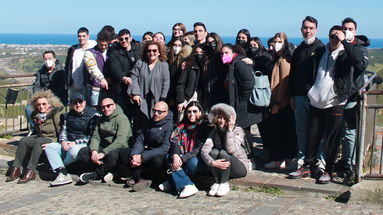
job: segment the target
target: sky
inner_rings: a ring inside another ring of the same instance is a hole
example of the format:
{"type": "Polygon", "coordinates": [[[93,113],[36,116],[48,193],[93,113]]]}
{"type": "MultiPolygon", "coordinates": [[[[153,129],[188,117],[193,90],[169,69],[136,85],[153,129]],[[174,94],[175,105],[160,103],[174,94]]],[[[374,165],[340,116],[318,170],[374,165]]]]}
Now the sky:
{"type": "Polygon", "coordinates": [[[141,35],[147,31],[157,32],[161,31],[166,35],[170,35],[172,26],[178,22],[185,23],[187,30],[192,30],[193,23],[199,21],[205,23],[208,32],[215,32],[222,36],[235,36],[238,31],[243,28],[250,30],[252,36],[268,37],[278,32],[284,32],[290,37],[301,37],[300,29],[301,23],[305,16],[309,15],[318,19],[318,37],[326,37],[331,26],[338,24],[346,17],[353,17],[358,23],[357,33],[366,35],[370,38],[383,38],[383,0],[350,0],[346,1],[338,0],[307,0],[303,1],[293,0],[270,0],[266,1],[250,0],[238,0],[234,1],[224,0],[191,0],[187,1],[173,0],[160,0],[156,1],[142,0],[132,1],[128,0],[37,0],[9,0],[1,2],[0,25],[1,23],[0,33],[75,34],[78,28],[86,26],[94,36],[105,25],[112,25],[118,31],[123,28],[129,29],[133,35],[141,35]]]}

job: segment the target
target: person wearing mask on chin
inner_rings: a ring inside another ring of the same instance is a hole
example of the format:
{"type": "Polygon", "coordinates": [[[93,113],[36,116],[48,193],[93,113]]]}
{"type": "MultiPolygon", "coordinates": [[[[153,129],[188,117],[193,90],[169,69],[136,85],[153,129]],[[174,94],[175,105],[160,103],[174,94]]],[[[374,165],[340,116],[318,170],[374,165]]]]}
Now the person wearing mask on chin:
{"type": "MultiPolygon", "coordinates": [[[[317,32],[318,22],[314,17],[306,16],[302,22],[301,28],[301,32],[304,39],[294,52],[291,65],[290,84],[290,93],[291,91],[290,106],[294,112],[296,121],[295,130],[297,138],[297,148],[298,146],[297,156],[288,168],[292,170],[298,169],[302,166],[304,161],[305,145],[307,136],[307,132],[309,113],[309,101],[307,95],[309,89],[307,89],[307,84],[313,83],[315,79],[313,72],[316,62],[316,57],[318,53],[324,46],[322,42],[316,36],[317,32]]],[[[317,158],[324,160],[323,155],[322,158],[317,158]]]]}
{"type": "Polygon", "coordinates": [[[352,96],[353,77],[358,77],[363,71],[357,66],[363,61],[364,57],[362,53],[353,51],[353,47],[346,39],[344,28],[338,25],[334,25],[329,32],[329,42],[317,56],[317,65],[314,69],[315,75],[315,80],[308,93],[308,97],[310,101],[308,134],[305,149],[305,158],[303,166],[295,172],[289,173],[289,178],[293,179],[310,176],[313,173],[315,173],[316,183],[325,184],[331,182],[333,169],[340,142],[339,139],[340,126],[343,119],[344,109],[348,99],[352,96]],[[324,164],[322,161],[318,164],[315,157],[318,152],[322,137],[326,137],[327,145],[327,157],[324,164]],[[311,172],[310,169],[315,172],[311,172]]]}
{"type": "MultiPolygon", "coordinates": [[[[344,116],[345,120],[342,124],[341,145],[342,143],[342,157],[340,161],[336,163],[334,169],[340,177],[349,178],[352,176],[354,170],[356,149],[355,140],[356,142],[356,130],[359,118],[359,104],[360,100],[358,99],[357,92],[359,89],[353,87],[353,95],[347,100],[347,104],[345,106],[344,116]]],[[[359,52],[363,55],[363,59],[357,66],[358,70],[364,71],[367,69],[368,63],[368,55],[367,48],[370,44],[369,40],[366,36],[362,35],[356,35],[357,25],[356,21],[349,17],[342,20],[342,26],[346,31],[346,39],[348,43],[345,44],[354,52],[359,52]]],[[[354,76],[354,79],[359,78],[354,76]]]]}

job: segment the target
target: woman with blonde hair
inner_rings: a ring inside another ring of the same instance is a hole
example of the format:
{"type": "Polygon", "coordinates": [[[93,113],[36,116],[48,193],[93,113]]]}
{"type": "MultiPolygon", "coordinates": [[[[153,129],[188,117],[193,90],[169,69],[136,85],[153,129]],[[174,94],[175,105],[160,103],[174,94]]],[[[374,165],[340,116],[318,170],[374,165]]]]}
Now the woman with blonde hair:
{"type": "Polygon", "coordinates": [[[35,123],[35,134],[28,137],[23,137],[20,141],[17,148],[15,159],[12,166],[10,174],[6,180],[8,182],[16,180],[18,177],[23,176],[18,181],[19,184],[23,184],[35,179],[35,170],[43,149],[42,150],[42,145],[56,141],[60,128],[60,118],[64,108],[58,97],[57,97],[49,90],[44,91],[39,91],[32,96],[30,104],[33,108],[32,117],[35,123]],[[26,169],[24,169],[24,174],[21,174],[20,168],[29,149],[32,150],[26,169]]]}

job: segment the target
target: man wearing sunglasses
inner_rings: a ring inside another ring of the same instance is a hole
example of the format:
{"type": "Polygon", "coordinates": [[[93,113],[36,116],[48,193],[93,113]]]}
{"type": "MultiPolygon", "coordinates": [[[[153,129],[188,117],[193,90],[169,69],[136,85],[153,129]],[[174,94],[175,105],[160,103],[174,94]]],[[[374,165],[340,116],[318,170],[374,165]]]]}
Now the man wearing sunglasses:
{"type": "Polygon", "coordinates": [[[173,130],[173,120],[172,112],[170,112],[166,102],[161,101],[156,103],[152,110],[153,114],[152,118],[147,121],[140,135],[136,139],[133,148],[125,148],[120,153],[120,157],[124,167],[132,170],[132,178],[127,181],[127,186],[132,186],[134,191],[138,191],[148,186],[148,182],[140,182],[141,177],[141,173],[144,167],[150,168],[151,177],[155,183],[161,182],[159,178],[164,169],[164,158],[170,147],[170,136],[173,130]]]}
{"type": "Polygon", "coordinates": [[[89,146],[81,149],[78,156],[80,160],[93,164],[97,169],[93,172],[88,172],[80,175],[80,181],[86,183],[90,181],[103,178],[104,182],[110,183],[113,179],[113,174],[109,172],[117,164],[119,152],[123,148],[128,146],[128,141],[132,134],[130,124],[127,118],[120,107],[110,98],[104,98],[101,102],[100,108],[102,112],[102,116],[92,135],[89,146]]]}
{"type": "Polygon", "coordinates": [[[132,82],[130,75],[130,73],[137,60],[140,59],[140,51],[141,49],[140,44],[133,39],[129,30],[127,29],[123,29],[119,31],[118,36],[119,45],[118,48],[112,51],[107,61],[107,73],[111,79],[111,86],[110,86],[112,95],[114,95],[117,102],[123,110],[128,117],[131,123],[133,122],[133,118],[135,114],[137,106],[132,103],[130,98],[127,94],[127,88],[132,82]]]}
{"type": "Polygon", "coordinates": [[[51,143],[44,145],[46,155],[53,170],[58,174],[55,180],[51,182],[51,186],[57,186],[72,183],[72,177],[68,173],[65,167],[77,160],[77,155],[80,149],[87,146],[91,135],[101,115],[96,111],[86,105],[85,97],[79,93],[73,93],[71,99],[71,109],[68,113],[63,115],[61,121],[61,127],[59,135],[59,142],[51,143]]]}
{"type": "Polygon", "coordinates": [[[315,170],[316,182],[320,184],[326,184],[331,181],[332,173],[337,151],[339,147],[339,137],[340,125],[343,119],[344,107],[347,101],[352,94],[352,89],[353,78],[364,72],[358,68],[358,64],[364,59],[363,55],[359,52],[353,52],[346,38],[343,26],[335,25],[329,30],[329,43],[318,53],[314,70],[315,74],[315,81],[311,85],[308,93],[308,97],[310,101],[308,134],[305,149],[305,158],[303,166],[296,171],[289,174],[289,178],[298,178],[310,176],[311,172],[315,170]],[[326,161],[319,160],[319,162],[315,159],[319,149],[320,143],[324,137],[327,142],[327,156],[326,161]]]}

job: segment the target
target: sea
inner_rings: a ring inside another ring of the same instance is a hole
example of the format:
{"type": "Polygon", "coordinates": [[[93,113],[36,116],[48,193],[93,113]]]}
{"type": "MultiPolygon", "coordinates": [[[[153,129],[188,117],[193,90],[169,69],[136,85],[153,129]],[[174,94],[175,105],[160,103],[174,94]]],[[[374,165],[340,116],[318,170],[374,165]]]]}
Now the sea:
{"type": "MultiPolygon", "coordinates": [[[[42,44],[63,45],[70,45],[77,44],[77,36],[72,34],[12,34],[2,33],[0,36],[0,44],[18,44],[25,45],[29,44],[34,45],[42,44]]],[[[383,38],[370,38],[371,45],[367,48],[376,49],[383,49],[383,38]]],[[[235,36],[222,36],[224,43],[235,43],[235,36]]],[[[299,37],[292,37],[288,40],[295,45],[299,45],[303,39],[299,37]]],[[[264,45],[265,45],[269,37],[260,37],[264,45]]],[[[138,35],[133,35],[133,38],[138,41],[140,41],[142,36],[138,35]]],[[[327,43],[329,38],[319,38],[322,42],[327,43]]],[[[96,39],[96,35],[91,35],[91,39],[96,39]]],[[[170,36],[166,36],[166,38],[170,38],[170,36]]]]}

